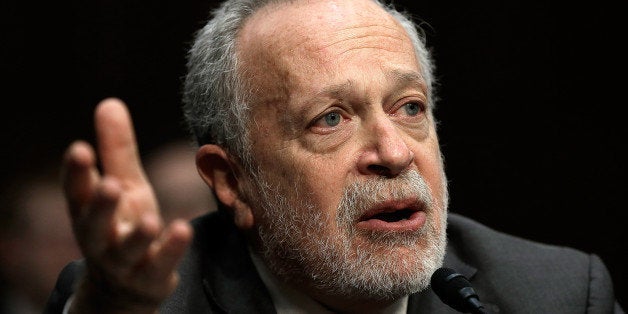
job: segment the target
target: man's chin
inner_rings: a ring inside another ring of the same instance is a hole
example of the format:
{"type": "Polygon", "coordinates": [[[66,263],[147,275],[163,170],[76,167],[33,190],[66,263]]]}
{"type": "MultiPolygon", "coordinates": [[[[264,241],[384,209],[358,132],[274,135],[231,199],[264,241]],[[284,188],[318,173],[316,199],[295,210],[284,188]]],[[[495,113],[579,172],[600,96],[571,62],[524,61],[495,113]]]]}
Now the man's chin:
{"type": "MultiPolygon", "coordinates": [[[[318,281],[317,286],[323,287],[327,292],[353,299],[357,297],[367,300],[393,300],[425,289],[429,284],[429,280],[433,272],[442,262],[437,248],[430,248],[422,247],[419,241],[409,245],[402,245],[397,243],[393,246],[387,246],[379,242],[373,243],[367,239],[362,245],[358,242],[350,257],[342,261],[336,261],[335,268],[323,270],[319,273],[313,273],[311,279],[318,281]]],[[[327,260],[326,266],[333,265],[334,261],[327,260]]]]}

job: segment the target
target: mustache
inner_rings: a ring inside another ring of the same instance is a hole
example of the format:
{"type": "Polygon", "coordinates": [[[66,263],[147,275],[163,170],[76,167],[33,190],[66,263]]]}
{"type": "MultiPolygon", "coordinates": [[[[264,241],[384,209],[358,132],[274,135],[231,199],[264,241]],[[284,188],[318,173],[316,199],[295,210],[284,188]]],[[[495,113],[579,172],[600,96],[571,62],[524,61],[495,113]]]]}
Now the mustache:
{"type": "Polygon", "coordinates": [[[356,181],[345,188],[338,207],[339,222],[345,224],[356,220],[360,217],[367,211],[382,202],[393,200],[402,200],[412,198],[417,200],[417,207],[427,211],[431,210],[434,200],[432,192],[425,180],[417,170],[408,170],[393,178],[383,177],[375,177],[360,181],[356,181]]]}

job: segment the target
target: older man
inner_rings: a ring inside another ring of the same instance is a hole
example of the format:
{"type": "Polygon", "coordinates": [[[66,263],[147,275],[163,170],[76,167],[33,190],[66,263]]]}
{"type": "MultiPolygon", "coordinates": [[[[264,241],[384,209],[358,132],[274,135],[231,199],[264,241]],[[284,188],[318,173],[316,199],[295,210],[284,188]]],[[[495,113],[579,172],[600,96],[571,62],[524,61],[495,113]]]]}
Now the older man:
{"type": "Polygon", "coordinates": [[[49,312],[152,312],[315,313],[336,312],[359,313],[389,313],[454,311],[439,301],[428,288],[432,274],[444,263],[470,278],[488,310],[510,312],[603,312],[622,311],[615,302],[608,272],[599,258],[569,249],[545,246],[506,236],[458,216],[447,214],[447,187],[433,113],[434,97],[431,61],[423,41],[410,21],[398,12],[371,0],[258,1],[228,0],[200,32],[190,52],[184,98],[186,117],[199,145],[196,159],[199,172],[220,203],[219,212],[194,220],[191,226],[181,220],[162,227],[156,199],[140,165],[130,118],[122,102],[111,98],[98,105],[95,118],[103,173],[97,172],[96,155],[88,144],[79,141],[69,147],[66,157],[66,187],[75,233],[86,260],[67,266],[49,303],[49,312]]]}

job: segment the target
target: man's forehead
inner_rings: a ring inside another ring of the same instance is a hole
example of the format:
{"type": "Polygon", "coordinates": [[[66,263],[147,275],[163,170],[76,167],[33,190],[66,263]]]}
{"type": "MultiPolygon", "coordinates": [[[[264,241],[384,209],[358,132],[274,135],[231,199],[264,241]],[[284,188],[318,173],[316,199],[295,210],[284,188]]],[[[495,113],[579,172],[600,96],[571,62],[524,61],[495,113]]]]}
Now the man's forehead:
{"type": "Polygon", "coordinates": [[[316,0],[312,1],[298,0],[296,1],[287,1],[273,2],[261,8],[248,19],[239,34],[240,47],[253,47],[261,45],[266,48],[289,49],[309,43],[317,43],[322,40],[324,45],[325,35],[353,29],[367,27],[375,30],[379,27],[383,29],[397,27],[393,18],[382,8],[372,0],[339,1],[333,0],[316,0]]]}

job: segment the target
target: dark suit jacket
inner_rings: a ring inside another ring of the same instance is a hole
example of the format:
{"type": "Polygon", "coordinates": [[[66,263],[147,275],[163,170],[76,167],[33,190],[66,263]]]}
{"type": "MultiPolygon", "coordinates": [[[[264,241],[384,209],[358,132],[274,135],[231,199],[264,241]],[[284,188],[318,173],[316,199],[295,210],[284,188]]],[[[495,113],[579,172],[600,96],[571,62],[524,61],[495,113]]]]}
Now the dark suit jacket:
{"type": "MultiPolygon", "coordinates": [[[[489,311],[495,313],[624,313],[613,295],[613,285],[607,269],[599,257],[568,248],[540,244],[498,232],[462,216],[449,213],[448,244],[444,266],[452,268],[467,277],[489,311]]],[[[249,256],[243,237],[224,213],[213,213],[194,220],[195,240],[179,268],[181,281],[175,293],[163,303],[161,313],[275,313],[270,295],[257,273],[249,256]]],[[[48,303],[46,313],[61,313],[65,303],[72,292],[72,285],[83,269],[82,262],[74,262],[63,270],[48,303]]],[[[458,313],[440,301],[433,291],[429,290],[410,296],[408,308],[408,313],[458,313]]]]}

